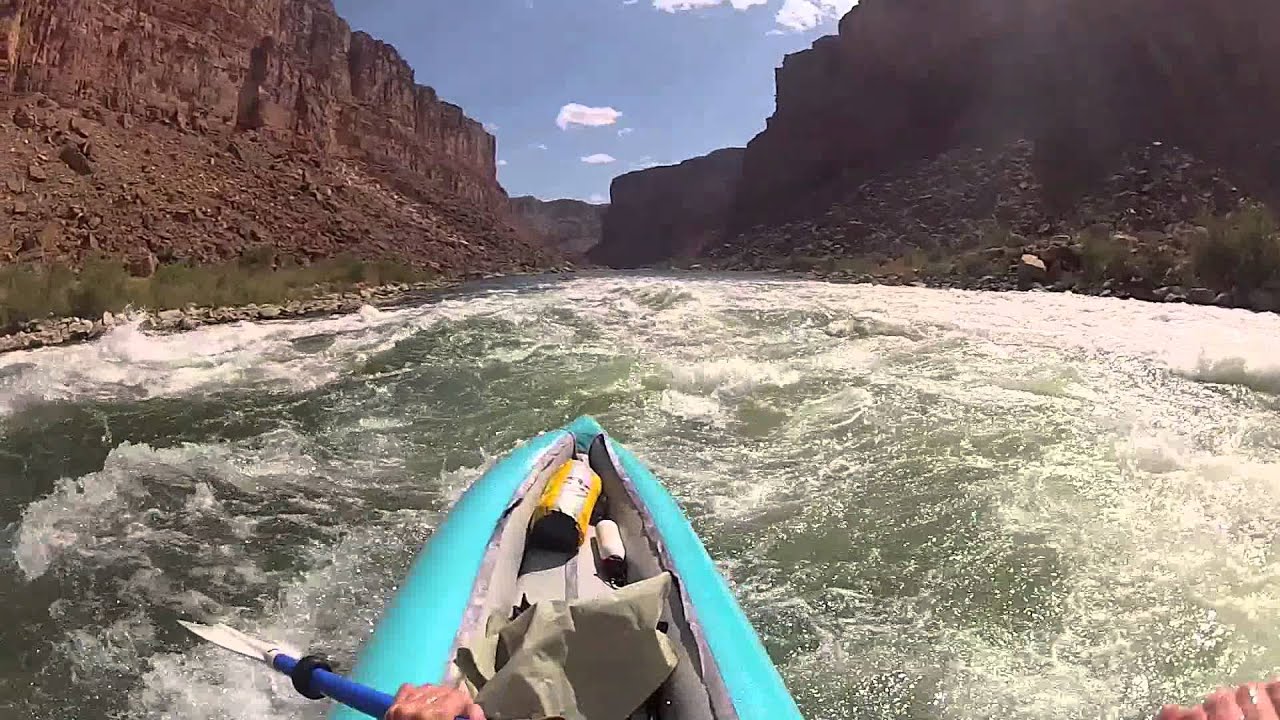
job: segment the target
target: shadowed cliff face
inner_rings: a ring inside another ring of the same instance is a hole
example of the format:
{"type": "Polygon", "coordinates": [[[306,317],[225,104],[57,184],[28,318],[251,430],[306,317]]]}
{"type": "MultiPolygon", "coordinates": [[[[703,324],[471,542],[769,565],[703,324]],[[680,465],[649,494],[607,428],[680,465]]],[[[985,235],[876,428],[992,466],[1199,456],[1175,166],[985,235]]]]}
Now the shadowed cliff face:
{"type": "Polygon", "coordinates": [[[719,176],[719,188],[733,187],[733,202],[724,207],[721,194],[698,205],[704,175],[655,169],[624,176],[616,184],[602,248],[614,263],[656,262],[706,247],[710,228],[724,228],[727,242],[751,228],[815,218],[856,195],[862,183],[959,149],[990,149],[1028,140],[1035,149],[1030,180],[1048,217],[1070,216],[1080,199],[1104,186],[1127,150],[1161,141],[1218,168],[1247,194],[1280,207],[1280,22],[1280,4],[1272,0],[1241,0],[1227,6],[1213,0],[865,0],[841,20],[839,34],[818,39],[812,49],[788,56],[776,73],[777,107],[766,128],[745,149],[739,178],[719,176]]]}
{"type": "Polygon", "coordinates": [[[1219,166],[1254,194],[1276,201],[1280,177],[1280,33],[1280,4],[1269,0],[1242,0],[1227,7],[1213,0],[1064,0],[1050,3],[1019,0],[867,0],[842,19],[839,35],[820,39],[812,49],[787,57],[777,76],[777,109],[766,130],[749,144],[731,225],[738,229],[812,213],[852,182],[960,146],[980,146],[1026,137],[1037,144],[1036,170],[1050,204],[1064,205],[1107,175],[1121,148],[1156,139],[1176,144],[1219,166]]]}
{"type": "Polygon", "coordinates": [[[392,47],[349,28],[327,0],[0,0],[0,59],[4,64],[4,86],[16,92],[42,92],[62,102],[98,103],[108,109],[145,118],[178,117],[186,121],[206,117],[279,134],[298,145],[367,160],[412,183],[430,184],[467,200],[498,207],[505,199],[496,179],[495,140],[454,105],[440,101],[432,89],[415,84],[413,72],[392,47]]]}
{"type": "Polygon", "coordinates": [[[697,255],[710,245],[721,241],[728,212],[733,202],[741,169],[743,149],[731,148],[673,165],[629,173],[616,178],[611,185],[611,204],[605,216],[603,241],[590,252],[591,260],[615,267],[638,267],[671,258],[685,258],[697,255]]]}

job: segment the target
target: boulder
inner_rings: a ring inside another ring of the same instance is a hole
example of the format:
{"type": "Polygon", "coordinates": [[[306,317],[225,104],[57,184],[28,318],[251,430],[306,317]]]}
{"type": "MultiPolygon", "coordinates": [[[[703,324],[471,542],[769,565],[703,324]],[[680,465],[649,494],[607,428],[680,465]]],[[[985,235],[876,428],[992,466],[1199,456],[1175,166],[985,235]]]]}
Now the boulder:
{"type": "Polygon", "coordinates": [[[1187,290],[1186,295],[1188,302],[1193,304],[1204,305],[1214,304],[1217,294],[1215,291],[1201,287],[1194,287],[1187,290]]]}
{"type": "Polygon", "coordinates": [[[71,143],[63,144],[59,157],[67,166],[80,175],[89,175],[93,173],[93,168],[88,158],[82,149],[71,143]]]}
{"type": "Polygon", "coordinates": [[[1048,274],[1046,266],[1042,259],[1036,255],[1027,253],[1021,256],[1016,269],[1017,279],[1019,288],[1024,290],[1029,289],[1036,284],[1048,282],[1048,274]]]}
{"type": "Polygon", "coordinates": [[[172,309],[160,311],[157,315],[157,319],[162,325],[171,326],[178,325],[185,316],[182,310],[172,309]]]}
{"type": "Polygon", "coordinates": [[[1039,255],[1046,265],[1051,275],[1055,276],[1062,273],[1072,273],[1079,272],[1082,267],[1082,260],[1080,254],[1080,247],[1069,242],[1065,242],[1060,244],[1056,243],[1041,251],[1039,255]]]}
{"type": "Polygon", "coordinates": [[[89,138],[93,131],[93,123],[84,117],[72,116],[69,121],[69,130],[82,138],[89,138]]]}
{"type": "Polygon", "coordinates": [[[30,109],[24,106],[19,106],[13,110],[12,118],[16,126],[22,129],[29,129],[34,128],[37,124],[37,119],[30,109]]]}

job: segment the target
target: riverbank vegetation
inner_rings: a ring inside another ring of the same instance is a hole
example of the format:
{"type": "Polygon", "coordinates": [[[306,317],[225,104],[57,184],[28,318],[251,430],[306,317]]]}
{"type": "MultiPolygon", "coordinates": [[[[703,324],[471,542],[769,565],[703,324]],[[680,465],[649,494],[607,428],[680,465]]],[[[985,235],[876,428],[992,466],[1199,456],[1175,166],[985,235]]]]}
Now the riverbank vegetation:
{"type": "Polygon", "coordinates": [[[151,277],[132,277],[119,259],[96,257],[88,259],[78,272],[63,265],[20,264],[0,267],[0,328],[12,328],[24,322],[54,316],[101,317],[104,312],[118,312],[127,308],[158,310],[183,308],[188,306],[219,307],[283,303],[364,286],[429,281],[434,273],[391,261],[366,261],[350,257],[321,260],[305,266],[290,262],[277,263],[270,248],[246,254],[238,262],[215,265],[168,264],[159,266],[151,277]]]}

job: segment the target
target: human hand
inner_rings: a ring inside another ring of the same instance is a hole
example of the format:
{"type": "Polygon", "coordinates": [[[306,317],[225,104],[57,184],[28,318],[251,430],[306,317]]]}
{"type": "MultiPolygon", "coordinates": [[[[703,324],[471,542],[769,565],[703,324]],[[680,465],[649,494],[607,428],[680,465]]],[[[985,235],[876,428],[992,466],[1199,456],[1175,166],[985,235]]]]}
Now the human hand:
{"type": "Polygon", "coordinates": [[[405,683],[396,694],[394,703],[385,716],[385,720],[454,720],[461,717],[470,720],[486,720],[484,713],[480,706],[474,703],[466,691],[459,689],[427,685],[416,687],[405,683]]]}
{"type": "Polygon", "coordinates": [[[1250,683],[1234,689],[1220,688],[1208,697],[1205,702],[1192,708],[1169,705],[1164,706],[1155,720],[1280,720],[1280,680],[1269,683],[1250,683]]]}

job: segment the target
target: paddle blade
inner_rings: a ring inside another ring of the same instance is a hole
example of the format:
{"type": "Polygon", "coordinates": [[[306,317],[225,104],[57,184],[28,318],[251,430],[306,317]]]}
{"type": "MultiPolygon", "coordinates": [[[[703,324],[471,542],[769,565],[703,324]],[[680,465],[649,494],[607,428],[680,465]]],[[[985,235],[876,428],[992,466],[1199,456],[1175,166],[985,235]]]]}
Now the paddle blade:
{"type": "Polygon", "coordinates": [[[224,624],[206,625],[184,621],[178,621],[182,626],[201,638],[223,648],[264,663],[270,663],[270,652],[282,649],[277,644],[247,635],[224,624]]]}

